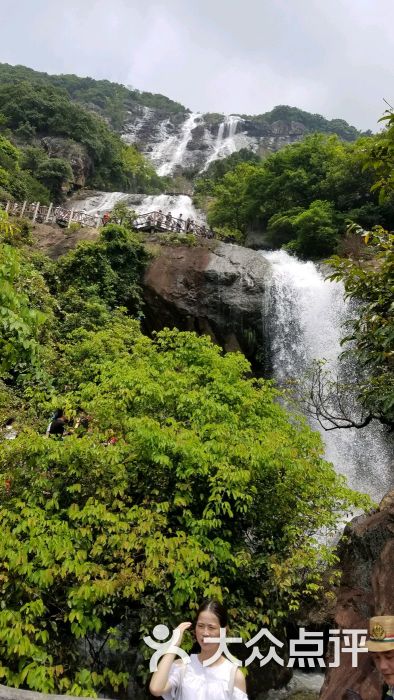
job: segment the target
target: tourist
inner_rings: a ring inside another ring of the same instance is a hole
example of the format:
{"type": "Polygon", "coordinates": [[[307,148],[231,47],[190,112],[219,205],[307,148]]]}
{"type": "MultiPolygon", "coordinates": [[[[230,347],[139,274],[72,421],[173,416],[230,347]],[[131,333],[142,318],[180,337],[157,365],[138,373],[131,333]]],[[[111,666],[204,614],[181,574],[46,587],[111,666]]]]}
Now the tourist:
{"type": "Polygon", "coordinates": [[[171,229],[172,216],[171,212],[168,212],[165,219],[165,225],[167,230],[170,231],[171,229]]]}
{"type": "Polygon", "coordinates": [[[161,229],[163,217],[162,210],[159,210],[157,214],[156,222],[156,226],[161,229]]]}
{"type": "MultiPolygon", "coordinates": [[[[220,628],[227,628],[227,613],[224,607],[218,602],[214,600],[207,600],[199,608],[194,626],[194,633],[200,649],[199,654],[191,654],[190,662],[186,664],[180,659],[175,661],[175,653],[165,653],[160,660],[157,670],[153,673],[149,688],[152,695],[156,697],[162,696],[165,700],[234,700],[247,700],[245,679],[240,669],[221,654],[212,664],[203,666],[203,662],[211,658],[217,651],[220,645],[216,642],[209,642],[209,637],[220,637],[220,628]]],[[[176,628],[180,635],[175,645],[180,648],[184,631],[193,627],[191,622],[183,622],[176,628]]]]}
{"type": "Polygon", "coordinates": [[[184,224],[182,217],[182,213],[181,213],[176,223],[176,228],[177,232],[179,232],[183,231],[183,222],[184,224]]]}
{"type": "Polygon", "coordinates": [[[66,419],[64,415],[63,409],[57,409],[53,415],[49,424],[47,428],[46,437],[51,437],[49,436],[61,438],[64,436],[65,426],[66,419]]]}
{"type": "Polygon", "coordinates": [[[109,222],[110,218],[110,214],[109,212],[105,212],[102,218],[102,223],[104,227],[109,222]]]}
{"type": "Polygon", "coordinates": [[[394,615],[386,615],[382,616],[376,616],[369,619],[369,634],[366,643],[366,645],[376,666],[380,673],[384,682],[382,700],[393,700],[394,694],[394,615]]]}

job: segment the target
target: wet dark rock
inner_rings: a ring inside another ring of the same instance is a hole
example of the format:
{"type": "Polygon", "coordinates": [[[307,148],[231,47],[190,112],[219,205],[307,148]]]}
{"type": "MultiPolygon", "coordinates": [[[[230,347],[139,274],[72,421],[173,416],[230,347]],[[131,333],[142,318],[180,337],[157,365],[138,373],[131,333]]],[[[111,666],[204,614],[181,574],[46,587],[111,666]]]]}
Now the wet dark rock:
{"type": "Polygon", "coordinates": [[[195,247],[176,247],[162,246],[158,255],[150,264],[144,277],[145,325],[148,332],[168,326],[206,334],[227,350],[242,350],[249,359],[253,360],[259,352],[264,354],[266,343],[262,311],[264,298],[271,273],[270,264],[259,253],[239,246],[222,243],[214,243],[195,247]]]}
{"type": "MultiPolygon", "coordinates": [[[[365,629],[368,625],[368,618],[377,615],[394,615],[394,491],[390,491],[382,500],[379,509],[366,516],[358,516],[347,526],[338,548],[342,576],[337,598],[335,617],[331,627],[343,629],[365,629]]],[[[351,654],[342,653],[340,667],[329,669],[319,700],[345,700],[345,693],[348,688],[357,691],[364,700],[380,700],[382,684],[378,674],[368,654],[359,654],[358,665],[355,669],[351,667],[351,654]]]]}

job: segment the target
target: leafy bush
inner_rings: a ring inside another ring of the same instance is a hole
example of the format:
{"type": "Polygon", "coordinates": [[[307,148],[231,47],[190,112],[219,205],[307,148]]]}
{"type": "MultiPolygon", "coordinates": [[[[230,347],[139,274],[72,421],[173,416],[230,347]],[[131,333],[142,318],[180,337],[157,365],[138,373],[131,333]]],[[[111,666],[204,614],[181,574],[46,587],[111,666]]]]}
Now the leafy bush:
{"type": "Polygon", "coordinates": [[[240,354],[225,355],[205,337],[165,330],[152,341],[140,334],[137,323],[116,315],[106,329],[97,332],[75,331],[54,364],[59,401],[70,417],[82,409],[91,415],[89,430],[80,437],[72,435],[59,442],[45,439],[28,430],[10,444],[0,444],[0,478],[12,481],[8,492],[1,492],[0,578],[3,605],[0,614],[1,675],[5,683],[45,691],[87,694],[117,689],[127,678],[143,636],[157,621],[170,624],[182,614],[190,614],[204,595],[224,596],[234,612],[235,627],[248,634],[267,624],[273,629],[299,604],[300,598],[318,591],[325,563],[332,560],[332,553],[317,545],[316,534],[333,527],[342,510],[367,503],[346,488],[343,480],[321,457],[321,440],[298,417],[288,415],[276,400],[278,395],[268,382],[248,378],[250,366],[240,354]],[[106,444],[111,436],[117,437],[113,445],[106,444]]]}
{"type": "Polygon", "coordinates": [[[117,306],[125,306],[131,313],[138,313],[141,308],[141,298],[139,282],[147,260],[147,256],[139,239],[123,226],[110,223],[101,230],[99,242],[90,242],[86,241],[79,243],[77,247],[59,259],[56,268],[60,296],[72,286],[85,301],[92,297],[98,298],[111,309],[117,306]]]}
{"type": "Polygon", "coordinates": [[[369,250],[369,260],[357,260],[332,257],[328,262],[336,270],[329,278],[343,281],[347,295],[361,304],[357,304],[357,315],[348,324],[348,334],[343,342],[351,344],[346,354],[354,356],[366,373],[360,377],[360,399],[372,415],[391,427],[394,425],[394,384],[393,371],[394,349],[393,278],[394,246],[394,235],[376,226],[372,232],[358,230],[369,250]]]}
{"type": "Polygon", "coordinates": [[[39,343],[42,338],[42,328],[47,316],[39,309],[40,297],[37,286],[41,283],[42,279],[35,271],[33,267],[26,262],[20,252],[9,243],[14,233],[18,237],[18,230],[16,226],[10,223],[6,214],[0,211],[0,377],[6,376],[9,370],[20,371],[30,365],[37,365],[39,358],[39,343]]]}

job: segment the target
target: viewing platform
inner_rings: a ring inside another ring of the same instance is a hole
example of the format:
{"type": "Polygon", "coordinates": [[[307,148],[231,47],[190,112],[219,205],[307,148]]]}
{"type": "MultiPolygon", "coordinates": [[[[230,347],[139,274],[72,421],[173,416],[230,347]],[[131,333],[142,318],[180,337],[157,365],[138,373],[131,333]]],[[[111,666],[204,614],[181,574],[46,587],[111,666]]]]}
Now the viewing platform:
{"type": "MultiPolygon", "coordinates": [[[[28,218],[34,223],[56,224],[63,228],[70,228],[72,224],[76,223],[83,227],[98,228],[109,223],[116,223],[121,224],[122,220],[116,217],[112,218],[111,212],[107,212],[102,216],[98,214],[90,214],[83,210],[71,209],[51,204],[47,206],[42,205],[38,202],[34,203],[25,202],[21,203],[8,201],[0,203],[0,208],[7,212],[11,216],[28,218]]],[[[175,217],[168,213],[164,213],[160,210],[140,214],[136,213],[133,222],[133,227],[137,230],[148,232],[174,232],[186,234],[191,233],[204,238],[214,238],[214,232],[191,218],[184,219],[182,215],[175,217]]]]}

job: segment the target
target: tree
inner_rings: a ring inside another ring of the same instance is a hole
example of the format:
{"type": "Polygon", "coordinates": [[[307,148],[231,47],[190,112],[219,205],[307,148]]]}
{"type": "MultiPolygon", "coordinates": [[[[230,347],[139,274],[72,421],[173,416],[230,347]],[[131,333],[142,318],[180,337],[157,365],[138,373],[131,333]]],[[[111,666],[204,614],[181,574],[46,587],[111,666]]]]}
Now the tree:
{"type": "Polygon", "coordinates": [[[372,255],[369,260],[356,260],[333,257],[328,262],[336,270],[329,278],[343,280],[347,295],[357,302],[357,315],[348,324],[350,331],[343,343],[353,343],[346,352],[354,356],[365,371],[359,389],[359,397],[369,414],[392,427],[394,423],[394,378],[393,374],[394,352],[394,324],[393,303],[394,281],[393,273],[394,259],[394,235],[379,227],[375,227],[374,231],[368,232],[358,229],[358,233],[362,236],[372,255]]]}
{"type": "Polygon", "coordinates": [[[60,296],[72,287],[85,301],[91,298],[100,299],[110,310],[118,306],[124,306],[132,313],[138,314],[141,310],[141,301],[140,279],[148,259],[145,250],[135,234],[123,226],[111,223],[102,229],[99,242],[81,242],[75,249],[59,259],[56,270],[58,278],[60,296]]]}
{"type": "Polygon", "coordinates": [[[39,164],[36,173],[37,179],[40,181],[50,190],[56,201],[60,201],[66,192],[68,191],[73,180],[73,173],[70,164],[65,159],[59,158],[49,158],[39,164]]]}
{"type": "Polygon", "coordinates": [[[22,365],[26,366],[37,363],[39,352],[39,343],[41,328],[46,318],[45,314],[32,306],[29,297],[24,288],[26,284],[31,285],[32,279],[23,278],[27,271],[34,275],[34,271],[23,265],[21,254],[16,248],[4,242],[4,238],[11,236],[16,227],[10,223],[6,214],[0,210],[0,376],[4,377],[11,368],[15,370],[22,365]]]}
{"type": "Polygon", "coordinates": [[[233,170],[226,173],[222,181],[217,184],[214,189],[215,200],[209,208],[208,215],[208,221],[210,226],[223,226],[238,230],[244,233],[246,232],[247,216],[246,217],[248,203],[247,196],[247,188],[249,179],[254,172],[257,166],[251,165],[247,163],[242,163],[233,170]]]}
{"type": "Polygon", "coordinates": [[[252,165],[235,167],[219,180],[208,179],[199,181],[197,191],[199,197],[213,194],[214,198],[209,207],[209,220],[212,225],[235,227],[245,232],[249,229],[261,230],[275,246],[291,243],[294,250],[298,250],[303,257],[325,255],[333,253],[338,241],[345,232],[347,220],[351,217],[365,227],[375,222],[387,227],[394,214],[394,199],[380,202],[377,193],[371,191],[374,181],[374,174],[365,167],[376,140],[364,137],[353,143],[342,143],[337,136],[314,134],[271,155],[263,161],[252,165]],[[304,230],[308,222],[316,223],[317,208],[314,203],[319,201],[328,203],[321,208],[322,224],[316,227],[316,242],[312,229],[304,237],[300,228],[304,230]],[[298,232],[293,228],[293,215],[298,209],[309,213],[299,220],[298,232]],[[331,208],[331,216],[327,208],[331,208]]]}
{"type": "Polygon", "coordinates": [[[295,238],[285,246],[288,249],[304,258],[321,258],[329,254],[335,249],[337,241],[337,230],[335,223],[333,208],[331,203],[317,200],[312,202],[308,209],[297,214],[293,217],[292,222],[295,238]]]}
{"type": "Polygon", "coordinates": [[[204,595],[223,597],[235,612],[235,628],[248,635],[264,624],[274,630],[303,597],[319,590],[322,572],[333,553],[317,544],[323,528],[331,531],[342,511],[368,503],[347,488],[344,481],[321,456],[322,442],[299,417],[288,415],[277,399],[277,392],[269,382],[250,378],[250,364],[239,354],[223,354],[208,338],[165,329],[152,340],[141,335],[136,322],[116,314],[107,328],[94,332],[74,331],[53,367],[60,402],[71,417],[82,409],[91,415],[89,430],[82,437],[68,436],[63,442],[49,441],[30,431],[13,441],[12,451],[7,443],[0,445],[0,472],[5,480],[12,476],[11,490],[1,493],[0,579],[1,583],[0,646],[4,682],[40,690],[87,694],[125,683],[135,652],[156,621],[171,624],[181,615],[190,614],[204,595]],[[108,444],[108,438],[115,435],[115,444],[108,444]]]}

